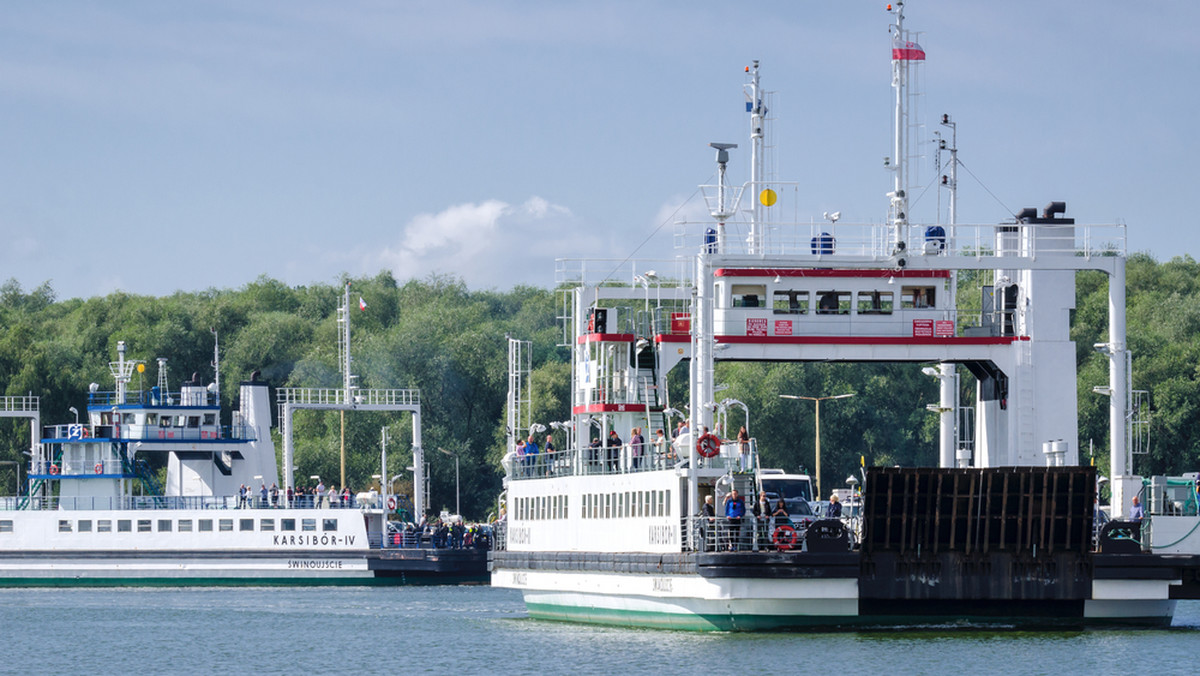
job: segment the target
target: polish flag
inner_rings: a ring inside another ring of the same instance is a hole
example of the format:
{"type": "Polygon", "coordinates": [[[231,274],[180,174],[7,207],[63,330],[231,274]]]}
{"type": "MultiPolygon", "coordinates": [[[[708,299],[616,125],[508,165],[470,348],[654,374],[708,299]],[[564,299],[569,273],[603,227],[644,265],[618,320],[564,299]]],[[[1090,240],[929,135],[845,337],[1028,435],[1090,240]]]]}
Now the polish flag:
{"type": "Polygon", "coordinates": [[[365,311],[367,307],[367,305],[364,300],[360,295],[359,302],[360,311],[365,311]]]}
{"type": "Polygon", "coordinates": [[[892,52],[892,60],[908,60],[921,61],[926,60],[926,54],[922,47],[917,43],[912,41],[902,41],[898,36],[893,39],[892,52]]]}

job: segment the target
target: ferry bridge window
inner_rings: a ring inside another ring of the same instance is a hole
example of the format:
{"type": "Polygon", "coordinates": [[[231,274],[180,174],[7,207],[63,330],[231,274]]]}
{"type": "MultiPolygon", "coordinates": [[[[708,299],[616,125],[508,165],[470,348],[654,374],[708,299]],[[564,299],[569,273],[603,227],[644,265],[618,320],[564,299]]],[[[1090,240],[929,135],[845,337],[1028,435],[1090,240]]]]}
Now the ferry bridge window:
{"type": "Polygon", "coordinates": [[[72,528],[70,520],[59,520],[59,532],[72,532],[72,528]]]}
{"type": "Polygon", "coordinates": [[[774,314],[806,314],[809,309],[809,292],[796,290],[777,290],[773,292],[773,310],[774,314]]]}
{"type": "Polygon", "coordinates": [[[193,524],[192,520],[188,519],[181,519],[178,524],[178,532],[193,532],[193,524]]]}
{"type": "Polygon", "coordinates": [[[238,531],[254,531],[254,518],[243,518],[239,520],[239,524],[238,531]]]}
{"type": "Polygon", "coordinates": [[[172,532],[172,521],[168,519],[159,519],[158,522],[158,532],[172,532]]]}
{"type": "Polygon", "coordinates": [[[316,532],[316,519],[302,519],[301,526],[301,530],[304,532],[316,532]]]}
{"type": "Polygon", "coordinates": [[[335,518],[327,518],[322,520],[322,531],[338,531],[338,520],[335,518]]]}
{"type": "Polygon", "coordinates": [[[150,519],[139,519],[137,523],[137,532],[152,532],[152,523],[150,519]]]}
{"type": "Polygon", "coordinates": [[[132,520],[122,519],[117,521],[117,528],[118,532],[132,532],[132,520]]]}
{"type": "Polygon", "coordinates": [[[13,532],[13,520],[0,520],[0,532],[9,533],[13,532]]]}
{"type": "Polygon", "coordinates": [[[857,308],[858,314],[893,314],[893,293],[889,292],[871,291],[872,292],[862,291],[858,293],[857,308]]]}
{"type": "Polygon", "coordinates": [[[122,423],[129,425],[135,424],[135,414],[131,413],[126,413],[122,415],[122,423]]]}
{"type": "Polygon", "coordinates": [[[275,523],[274,519],[260,519],[259,530],[262,531],[275,531],[275,523]]]}
{"type": "Polygon", "coordinates": [[[915,309],[935,307],[935,287],[929,286],[918,287],[916,286],[904,286],[901,292],[902,308],[917,308],[915,309]]]}
{"type": "Polygon", "coordinates": [[[172,426],[172,417],[168,415],[162,415],[159,420],[159,427],[166,428],[172,426]]]}
{"type": "Polygon", "coordinates": [[[296,520],[293,518],[285,518],[280,520],[280,531],[296,531],[296,520]]]}
{"type": "Polygon", "coordinates": [[[146,425],[154,425],[158,424],[159,417],[157,413],[151,412],[147,413],[146,420],[146,425]]]}
{"type": "Polygon", "coordinates": [[[850,310],[851,300],[851,292],[847,291],[826,290],[817,292],[818,303],[817,314],[848,314],[850,310]]]}
{"type": "Polygon", "coordinates": [[[198,523],[198,530],[201,532],[213,532],[213,520],[209,519],[201,519],[198,523]]]}
{"type": "Polygon", "coordinates": [[[93,525],[91,520],[80,520],[77,525],[77,530],[80,532],[92,532],[92,525],[93,525]]]}
{"type": "Polygon", "coordinates": [[[187,428],[198,428],[200,425],[200,416],[187,416],[187,428]]]}
{"type": "Polygon", "coordinates": [[[215,425],[215,414],[204,414],[204,425],[208,426],[215,425]]]}
{"type": "Polygon", "coordinates": [[[766,285],[753,285],[735,284],[731,286],[732,298],[732,307],[739,307],[754,308],[761,307],[765,304],[766,296],[766,285]]]}
{"type": "Polygon", "coordinates": [[[98,520],[97,523],[97,532],[112,532],[112,524],[110,520],[98,520]]]}

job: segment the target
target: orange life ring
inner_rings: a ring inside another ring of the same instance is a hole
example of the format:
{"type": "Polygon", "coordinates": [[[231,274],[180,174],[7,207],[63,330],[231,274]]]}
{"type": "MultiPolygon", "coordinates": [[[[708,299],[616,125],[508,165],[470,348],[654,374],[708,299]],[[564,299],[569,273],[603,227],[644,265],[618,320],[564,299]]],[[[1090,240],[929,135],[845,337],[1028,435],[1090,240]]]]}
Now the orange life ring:
{"type": "Polygon", "coordinates": [[[102,474],[104,468],[102,463],[100,462],[99,462],[95,464],[94,468],[94,472],[97,474],[102,474]]]}
{"type": "Polygon", "coordinates": [[[49,469],[49,473],[53,475],[55,475],[59,474],[59,466],[56,464],[52,464],[49,469]]]}
{"type": "Polygon", "coordinates": [[[706,458],[711,458],[717,455],[720,450],[720,439],[714,435],[710,433],[702,435],[698,440],[696,446],[698,454],[706,458]]]}
{"type": "Polygon", "coordinates": [[[795,528],[789,525],[781,525],[776,528],[772,536],[772,541],[780,551],[785,551],[789,550],[795,546],[799,536],[795,528]]]}

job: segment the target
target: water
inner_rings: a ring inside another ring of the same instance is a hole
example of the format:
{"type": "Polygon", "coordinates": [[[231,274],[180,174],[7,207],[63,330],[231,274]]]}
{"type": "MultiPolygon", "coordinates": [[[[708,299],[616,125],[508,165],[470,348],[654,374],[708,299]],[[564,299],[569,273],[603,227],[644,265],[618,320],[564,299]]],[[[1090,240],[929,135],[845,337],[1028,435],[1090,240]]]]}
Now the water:
{"type": "Polygon", "coordinates": [[[625,674],[629,673],[828,674],[1054,674],[1195,673],[1200,640],[1200,601],[1182,601],[1170,630],[1103,630],[1080,632],[907,631],[791,634],[730,634],[636,630],[528,620],[518,591],[477,587],[0,590],[0,674],[383,674],[431,673],[440,674],[625,674]]]}

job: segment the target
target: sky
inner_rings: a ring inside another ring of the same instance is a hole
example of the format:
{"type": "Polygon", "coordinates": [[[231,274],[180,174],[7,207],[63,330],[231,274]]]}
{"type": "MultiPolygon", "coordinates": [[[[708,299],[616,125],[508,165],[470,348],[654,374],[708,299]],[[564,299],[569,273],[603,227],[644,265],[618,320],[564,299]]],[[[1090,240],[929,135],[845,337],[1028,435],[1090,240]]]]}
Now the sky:
{"type": "MultiPolygon", "coordinates": [[[[795,209],[802,221],[840,210],[844,222],[883,223],[891,177],[881,160],[891,153],[892,90],[887,2],[836,0],[741,3],[701,1],[399,1],[368,0],[41,2],[13,0],[0,15],[0,278],[14,278],[28,290],[48,281],[59,298],[239,288],[264,275],[296,287],[391,271],[399,280],[449,273],[476,290],[554,285],[555,258],[671,258],[673,220],[706,217],[695,186],[715,181],[711,141],[737,142],[728,171],[734,184],[749,179],[743,68],[760,59],[763,87],[772,92],[777,178],[796,181],[795,209]]],[[[1200,4],[1178,1],[1092,2],[910,0],[905,20],[926,52],[919,117],[931,132],[942,112],[955,118],[960,160],[959,223],[997,223],[1023,208],[1062,199],[1079,223],[1127,223],[1129,252],[1148,252],[1159,259],[1200,254],[1200,228],[1192,212],[1200,144],[1193,119],[1200,94],[1200,4]]],[[[910,209],[913,221],[934,221],[939,200],[930,189],[910,209]]],[[[930,164],[920,170],[923,184],[935,177],[930,164]]]]}

